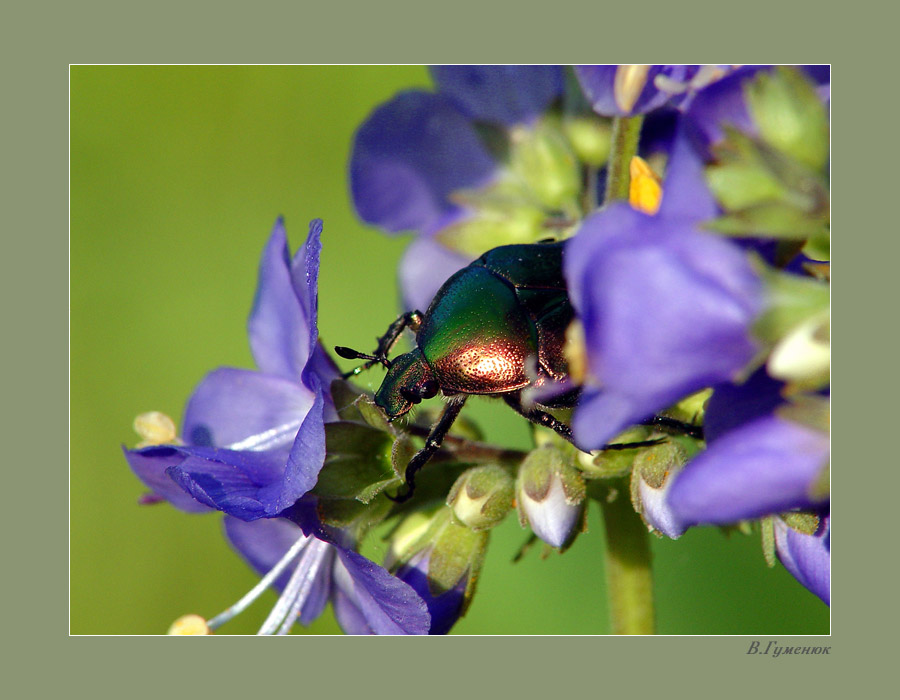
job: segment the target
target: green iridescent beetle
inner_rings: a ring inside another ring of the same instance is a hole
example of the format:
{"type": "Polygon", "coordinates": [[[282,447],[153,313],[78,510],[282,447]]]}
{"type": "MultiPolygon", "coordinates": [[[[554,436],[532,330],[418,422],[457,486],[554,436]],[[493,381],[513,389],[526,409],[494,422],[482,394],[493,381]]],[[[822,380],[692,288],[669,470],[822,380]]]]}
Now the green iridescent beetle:
{"type": "MultiPolygon", "coordinates": [[[[576,386],[538,404],[523,405],[521,393],[526,388],[538,388],[568,381],[568,367],[563,351],[566,330],[574,317],[563,275],[564,241],[501,246],[493,249],[450,277],[436,294],[426,312],[412,311],[401,315],[381,338],[372,356],[339,345],[335,350],[343,358],[368,360],[348,376],[379,362],[389,370],[375,396],[375,402],[392,421],[423,400],[437,395],[438,391],[450,400],[426,439],[424,447],[410,460],[405,473],[407,492],[390,498],[401,503],[413,494],[415,475],[437,451],[469,394],[498,396],[528,420],[552,429],[571,442],[571,428],[543,409],[575,407],[581,391],[576,386]],[[408,328],[416,333],[416,348],[390,361],[386,356],[404,330],[408,328]]],[[[656,444],[658,440],[609,445],[605,449],[623,449],[656,444]]]]}

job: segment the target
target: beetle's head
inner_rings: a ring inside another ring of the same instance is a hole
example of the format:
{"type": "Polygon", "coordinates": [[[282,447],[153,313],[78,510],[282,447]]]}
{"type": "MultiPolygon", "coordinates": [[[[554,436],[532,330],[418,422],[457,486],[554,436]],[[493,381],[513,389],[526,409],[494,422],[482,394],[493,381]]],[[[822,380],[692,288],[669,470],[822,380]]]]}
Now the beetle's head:
{"type": "Polygon", "coordinates": [[[418,404],[421,400],[434,397],[438,393],[439,386],[430,367],[419,349],[417,348],[410,352],[399,356],[392,361],[389,369],[380,387],[375,395],[375,403],[385,411],[390,420],[408,412],[414,404],[418,404]]]}

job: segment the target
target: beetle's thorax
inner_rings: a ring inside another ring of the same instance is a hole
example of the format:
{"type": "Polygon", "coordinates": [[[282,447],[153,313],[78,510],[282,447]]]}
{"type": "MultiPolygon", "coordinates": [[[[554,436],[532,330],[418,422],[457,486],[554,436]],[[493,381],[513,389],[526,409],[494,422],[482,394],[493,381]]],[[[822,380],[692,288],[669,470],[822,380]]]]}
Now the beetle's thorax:
{"type": "Polygon", "coordinates": [[[423,399],[435,396],[438,390],[438,384],[430,367],[419,347],[410,352],[399,356],[393,360],[387,374],[375,395],[375,402],[391,419],[404,414],[423,399]]]}

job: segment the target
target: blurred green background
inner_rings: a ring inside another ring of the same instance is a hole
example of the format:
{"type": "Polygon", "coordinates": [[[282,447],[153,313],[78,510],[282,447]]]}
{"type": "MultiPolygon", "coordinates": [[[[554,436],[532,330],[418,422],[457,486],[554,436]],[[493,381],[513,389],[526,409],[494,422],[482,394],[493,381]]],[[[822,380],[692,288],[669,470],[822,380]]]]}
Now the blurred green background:
{"type": "MultiPolygon", "coordinates": [[[[137,413],[159,409],[179,421],[185,400],[205,373],[218,366],[253,367],[244,328],[255,287],[258,258],[276,217],[283,213],[293,248],[303,241],[310,218],[324,218],[319,325],[325,344],[367,348],[399,311],[394,270],[408,239],[382,235],[355,220],[345,175],[353,131],[374,107],[401,89],[431,86],[425,67],[132,67],[72,66],[70,96],[71,431],[70,631],[75,634],[158,634],[186,611],[212,617],[252,587],[256,577],[223,539],[219,515],[186,515],[166,505],[138,506],[143,487],[127,468],[120,446],[137,442],[130,424],[137,413]]],[[[662,634],[824,634],[829,632],[829,610],[780,567],[766,568],[757,539],[696,527],[678,541],[654,541],[658,631],[662,634]]],[[[608,631],[600,517],[592,511],[589,530],[567,554],[542,559],[536,547],[517,565],[510,561],[526,537],[513,516],[495,531],[476,597],[468,615],[453,629],[456,634],[596,634],[608,631]]],[[[522,448],[528,445],[528,428],[502,402],[470,401],[466,410],[494,441],[522,448]]],[[[272,594],[221,630],[225,633],[254,633],[276,596],[272,594]]],[[[330,610],[306,631],[339,634],[330,610]]],[[[373,389],[382,375],[374,370],[366,380],[373,389]]]]}

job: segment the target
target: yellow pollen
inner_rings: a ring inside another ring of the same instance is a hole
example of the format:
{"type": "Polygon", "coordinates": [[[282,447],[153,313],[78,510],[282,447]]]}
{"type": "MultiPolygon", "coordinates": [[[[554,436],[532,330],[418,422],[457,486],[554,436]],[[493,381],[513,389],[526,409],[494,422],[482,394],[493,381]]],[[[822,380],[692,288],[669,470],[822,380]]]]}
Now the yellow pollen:
{"type": "Polygon", "coordinates": [[[156,411],[152,411],[138,415],[134,420],[133,425],[134,430],[142,439],[137,448],[166,444],[182,444],[178,438],[175,423],[170,417],[163,413],[156,411]]]}
{"type": "Polygon", "coordinates": [[[630,181],[629,202],[634,209],[652,215],[658,211],[662,197],[662,190],[659,178],[642,158],[635,156],[630,163],[630,181]]]}
{"type": "Polygon", "coordinates": [[[189,614],[181,617],[174,621],[167,632],[168,636],[186,636],[211,635],[213,634],[205,619],[198,615],[194,614],[189,614]]]}

